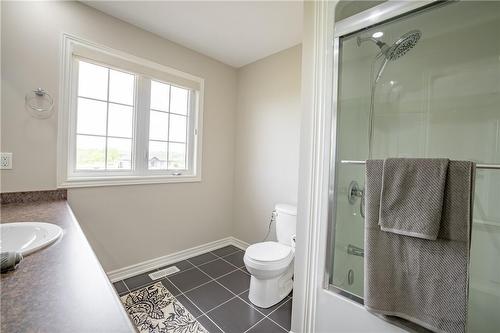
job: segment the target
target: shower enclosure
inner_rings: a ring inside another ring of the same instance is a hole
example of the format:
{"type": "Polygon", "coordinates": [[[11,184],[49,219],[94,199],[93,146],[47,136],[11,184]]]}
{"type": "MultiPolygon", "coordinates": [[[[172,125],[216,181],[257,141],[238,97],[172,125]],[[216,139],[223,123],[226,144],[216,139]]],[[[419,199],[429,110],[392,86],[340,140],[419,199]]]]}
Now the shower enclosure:
{"type": "Polygon", "coordinates": [[[500,1],[452,1],[447,2],[433,2],[421,7],[395,13],[385,20],[376,19],[377,14],[384,15],[378,6],[336,23],[335,56],[334,131],[330,189],[329,239],[330,253],[326,262],[329,289],[363,303],[364,161],[369,158],[406,157],[442,157],[476,161],[479,167],[476,176],[470,272],[469,317],[469,332],[500,332],[500,155],[500,1]]]}

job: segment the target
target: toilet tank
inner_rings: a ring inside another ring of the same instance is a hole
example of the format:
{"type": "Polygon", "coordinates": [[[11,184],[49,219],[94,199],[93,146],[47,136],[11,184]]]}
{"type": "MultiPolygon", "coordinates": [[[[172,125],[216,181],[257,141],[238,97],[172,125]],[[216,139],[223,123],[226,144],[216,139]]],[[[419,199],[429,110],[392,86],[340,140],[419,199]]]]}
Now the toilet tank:
{"type": "Polygon", "coordinates": [[[276,235],[278,242],[292,247],[292,238],[296,232],[296,219],[297,211],[296,207],[291,205],[285,204],[278,204],[275,206],[276,216],[276,235]]]}

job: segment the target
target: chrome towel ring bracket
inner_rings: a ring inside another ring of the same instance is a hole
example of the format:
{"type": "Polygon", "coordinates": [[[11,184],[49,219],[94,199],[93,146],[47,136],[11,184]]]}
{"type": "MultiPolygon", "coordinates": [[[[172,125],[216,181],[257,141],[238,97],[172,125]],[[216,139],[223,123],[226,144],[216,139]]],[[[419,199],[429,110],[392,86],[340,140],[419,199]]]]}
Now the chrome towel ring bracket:
{"type": "Polygon", "coordinates": [[[25,97],[25,106],[27,110],[33,117],[41,119],[49,118],[53,112],[54,101],[52,96],[46,91],[42,88],[38,88],[27,93],[25,97]]]}

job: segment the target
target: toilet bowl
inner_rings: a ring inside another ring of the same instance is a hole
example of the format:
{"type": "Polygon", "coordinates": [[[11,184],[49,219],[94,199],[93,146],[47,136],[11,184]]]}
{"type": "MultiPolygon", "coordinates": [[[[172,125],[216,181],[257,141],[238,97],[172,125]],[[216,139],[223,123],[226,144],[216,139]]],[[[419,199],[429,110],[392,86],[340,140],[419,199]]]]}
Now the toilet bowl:
{"type": "Polygon", "coordinates": [[[267,308],[276,304],[286,297],[291,291],[293,287],[293,268],[295,249],[295,232],[296,210],[294,206],[279,204],[275,208],[277,242],[271,241],[262,242],[251,245],[247,248],[244,257],[244,262],[247,269],[251,276],[249,295],[249,300],[258,307],[267,308]]]}

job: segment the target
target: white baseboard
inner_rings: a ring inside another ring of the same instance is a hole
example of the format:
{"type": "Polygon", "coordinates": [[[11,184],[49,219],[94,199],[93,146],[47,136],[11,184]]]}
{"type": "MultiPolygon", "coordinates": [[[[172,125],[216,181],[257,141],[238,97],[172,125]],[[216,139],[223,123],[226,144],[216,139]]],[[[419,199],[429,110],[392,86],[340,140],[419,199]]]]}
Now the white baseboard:
{"type": "Polygon", "coordinates": [[[228,237],[231,238],[231,245],[233,245],[241,249],[242,250],[246,250],[249,246],[250,244],[243,241],[237,238],[233,237],[228,237]]]}
{"type": "Polygon", "coordinates": [[[243,250],[247,248],[249,244],[234,237],[228,237],[220,240],[207,243],[194,247],[149,260],[129,266],[107,272],[108,278],[113,282],[121,280],[140,274],[183,260],[230,245],[233,245],[243,250]]]}

